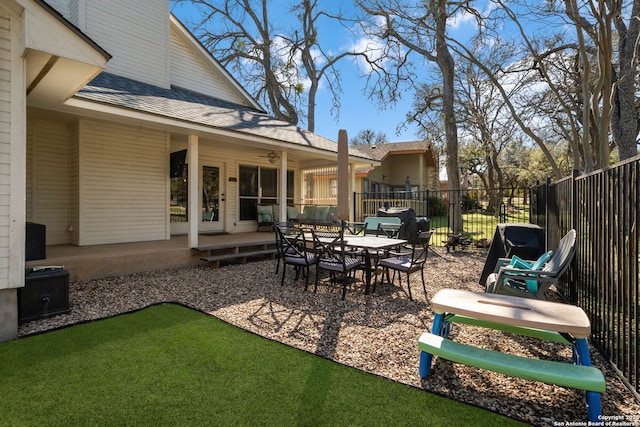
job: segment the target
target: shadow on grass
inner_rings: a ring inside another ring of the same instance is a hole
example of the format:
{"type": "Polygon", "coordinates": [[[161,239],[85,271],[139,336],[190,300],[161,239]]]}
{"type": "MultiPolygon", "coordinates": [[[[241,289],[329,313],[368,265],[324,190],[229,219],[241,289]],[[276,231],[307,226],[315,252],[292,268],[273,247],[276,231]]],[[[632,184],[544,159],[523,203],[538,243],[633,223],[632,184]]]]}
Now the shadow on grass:
{"type": "Polygon", "coordinates": [[[0,348],[0,425],[344,425],[516,425],[515,421],[481,409],[454,401],[345,366],[255,335],[197,311],[175,304],[161,304],[128,314],[74,326],[5,343],[0,348]]]}

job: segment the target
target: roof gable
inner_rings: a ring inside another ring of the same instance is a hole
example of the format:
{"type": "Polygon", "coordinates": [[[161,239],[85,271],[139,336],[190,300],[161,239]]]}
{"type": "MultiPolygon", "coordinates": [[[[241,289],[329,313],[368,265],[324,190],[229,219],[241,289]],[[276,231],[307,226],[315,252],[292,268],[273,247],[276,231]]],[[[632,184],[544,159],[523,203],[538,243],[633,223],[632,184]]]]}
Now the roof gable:
{"type": "Polygon", "coordinates": [[[170,77],[171,85],[180,87],[230,102],[263,111],[264,110],[254,99],[210,53],[175,16],[171,14],[170,55],[170,77]]]}
{"type": "Polygon", "coordinates": [[[378,160],[383,161],[390,156],[408,155],[417,154],[422,154],[426,155],[428,166],[435,166],[435,156],[433,152],[431,143],[426,140],[417,140],[415,141],[411,141],[388,143],[374,145],[369,148],[370,154],[378,160]]]}

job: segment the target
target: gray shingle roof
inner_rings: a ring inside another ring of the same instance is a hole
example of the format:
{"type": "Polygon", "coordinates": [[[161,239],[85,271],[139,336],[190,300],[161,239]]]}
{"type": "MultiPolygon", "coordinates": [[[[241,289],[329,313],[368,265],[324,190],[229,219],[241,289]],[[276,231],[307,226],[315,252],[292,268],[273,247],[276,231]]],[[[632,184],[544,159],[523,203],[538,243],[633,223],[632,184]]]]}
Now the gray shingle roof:
{"type": "MultiPolygon", "coordinates": [[[[247,107],[177,87],[166,89],[108,73],[103,72],[75,94],[74,98],[105,104],[196,124],[223,129],[284,142],[299,146],[304,146],[337,153],[337,142],[328,139],[274,118],[263,112],[247,107]]],[[[374,158],[366,153],[358,152],[349,152],[353,156],[369,160],[374,158]]]]}
{"type": "Polygon", "coordinates": [[[398,142],[378,144],[369,149],[372,155],[379,160],[381,160],[390,153],[398,153],[416,151],[421,151],[423,152],[430,148],[431,145],[429,141],[425,140],[417,140],[413,141],[398,142]]]}

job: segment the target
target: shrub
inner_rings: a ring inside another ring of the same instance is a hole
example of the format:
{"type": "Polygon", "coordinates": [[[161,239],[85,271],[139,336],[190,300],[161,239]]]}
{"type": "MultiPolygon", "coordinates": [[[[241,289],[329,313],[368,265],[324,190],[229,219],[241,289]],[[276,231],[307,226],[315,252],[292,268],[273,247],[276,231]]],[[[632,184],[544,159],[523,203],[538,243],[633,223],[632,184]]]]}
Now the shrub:
{"type": "Polygon", "coordinates": [[[427,215],[430,217],[447,216],[448,212],[448,207],[446,203],[439,197],[432,196],[427,198],[427,204],[428,208],[427,215]]]}
{"type": "Polygon", "coordinates": [[[467,212],[472,210],[476,210],[478,208],[479,204],[477,197],[473,197],[470,193],[469,195],[464,195],[462,198],[461,203],[463,212],[467,212]]]}

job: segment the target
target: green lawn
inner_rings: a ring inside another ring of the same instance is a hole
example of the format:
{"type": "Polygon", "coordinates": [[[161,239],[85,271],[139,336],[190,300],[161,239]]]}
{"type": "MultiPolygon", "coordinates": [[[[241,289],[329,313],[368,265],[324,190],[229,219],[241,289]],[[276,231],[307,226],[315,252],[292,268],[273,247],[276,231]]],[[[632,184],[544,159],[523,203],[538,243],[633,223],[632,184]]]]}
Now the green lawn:
{"type": "Polygon", "coordinates": [[[0,344],[0,425],[23,426],[43,425],[58,426],[170,425],[175,426],[261,425],[331,425],[395,425],[517,425],[514,420],[354,369],[246,332],[199,312],[175,304],[164,304],[121,316],[75,326],[0,344]]]}
{"type": "MultiPolygon", "coordinates": [[[[515,223],[529,223],[529,214],[528,209],[522,209],[514,210],[507,213],[506,217],[501,217],[481,212],[463,213],[463,232],[469,234],[474,243],[481,238],[492,239],[495,233],[496,227],[499,222],[515,223]]],[[[443,216],[430,218],[430,227],[435,230],[430,243],[435,246],[443,246],[442,241],[446,241],[448,236],[451,232],[448,222],[447,217],[443,216]]]]}

